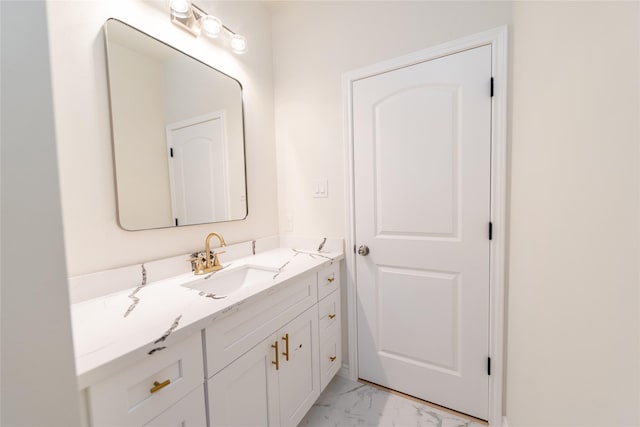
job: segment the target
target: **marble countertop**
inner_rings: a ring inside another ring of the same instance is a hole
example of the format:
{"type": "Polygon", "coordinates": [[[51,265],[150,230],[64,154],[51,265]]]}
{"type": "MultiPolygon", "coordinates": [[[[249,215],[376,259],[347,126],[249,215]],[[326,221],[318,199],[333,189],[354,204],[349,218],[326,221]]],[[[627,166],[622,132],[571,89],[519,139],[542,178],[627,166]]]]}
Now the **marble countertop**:
{"type": "Polygon", "coordinates": [[[147,283],[145,265],[140,265],[140,282],[139,286],[73,304],[71,308],[76,367],[79,389],[83,389],[134,363],[154,354],[205,328],[218,317],[239,309],[240,305],[258,299],[287,285],[292,278],[317,271],[330,264],[343,258],[343,251],[309,251],[286,248],[278,248],[222,263],[225,269],[233,269],[246,265],[274,269],[273,275],[248,287],[240,289],[227,295],[214,295],[180,285],[196,278],[206,277],[187,273],[147,283]]]}

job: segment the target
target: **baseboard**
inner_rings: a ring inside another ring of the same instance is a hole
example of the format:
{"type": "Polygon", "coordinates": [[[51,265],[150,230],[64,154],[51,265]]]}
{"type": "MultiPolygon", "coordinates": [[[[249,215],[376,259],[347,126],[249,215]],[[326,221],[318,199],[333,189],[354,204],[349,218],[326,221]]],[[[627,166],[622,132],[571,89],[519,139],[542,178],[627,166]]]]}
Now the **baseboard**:
{"type": "Polygon", "coordinates": [[[502,421],[502,427],[508,427],[507,417],[505,416],[503,416],[502,421]]]}

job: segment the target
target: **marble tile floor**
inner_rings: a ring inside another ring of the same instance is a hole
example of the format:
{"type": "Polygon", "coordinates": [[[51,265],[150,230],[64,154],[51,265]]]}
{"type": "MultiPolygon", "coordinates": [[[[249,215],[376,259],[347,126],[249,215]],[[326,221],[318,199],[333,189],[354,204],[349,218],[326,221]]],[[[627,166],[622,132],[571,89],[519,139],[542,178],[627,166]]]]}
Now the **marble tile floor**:
{"type": "Polygon", "coordinates": [[[353,426],[410,427],[484,427],[488,424],[483,422],[435,407],[410,398],[406,397],[363,383],[355,382],[337,375],[323,392],[298,427],[348,427],[353,426]]]}

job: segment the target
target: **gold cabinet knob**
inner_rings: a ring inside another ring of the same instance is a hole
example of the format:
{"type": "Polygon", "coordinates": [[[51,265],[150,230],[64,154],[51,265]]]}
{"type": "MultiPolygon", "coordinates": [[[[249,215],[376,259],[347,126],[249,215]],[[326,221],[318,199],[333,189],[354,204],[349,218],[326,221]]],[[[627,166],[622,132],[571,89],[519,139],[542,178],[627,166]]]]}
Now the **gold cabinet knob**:
{"type": "Polygon", "coordinates": [[[329,358],[331,362],[333,362],[338,358],[335,356],[330,356],[329,358]]]}
{"type": "Polygon", "coordinates": [[[336,314],[332,314],[328,315],[329,319],[334,319],[336,316],[336,314]]]}

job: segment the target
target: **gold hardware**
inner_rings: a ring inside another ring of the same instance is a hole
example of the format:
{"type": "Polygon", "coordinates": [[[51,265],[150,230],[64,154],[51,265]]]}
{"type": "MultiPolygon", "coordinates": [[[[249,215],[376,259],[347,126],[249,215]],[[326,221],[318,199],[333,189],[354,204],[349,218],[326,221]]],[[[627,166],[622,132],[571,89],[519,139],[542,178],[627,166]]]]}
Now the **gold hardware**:
{"type": "Polygon", "coordinates": [[[154,393],[167,386],[170,384],[170,379],[168,379],[161,383],[157,381],[154,381],[154,388],[153,386],[150,390],[150,393],[154,393]]]}
{"type": "Polygon", "coordinates": [[[326,280],[330,283],[334,282],[335,280],[335,276],[333,276],[329,278],[326,280]]]}
{"type": "Polygon", "coordinates": [[[193,260],[195,263],[195,270],[194,268],[195,274],[203,274],[204,268],[204,266],[201,259],[198,257],[199,258],[194,258],[193,260]]]}
{"type": "Polygon", "coordinates": [[[217,237],[220,243],[220,247],[226,246],[224,239],[220,234],[213,232],[206,237],[205,244],[205,262],[203,266],[200,262],[196,264],[195,275],[201,275],[220,270],[224,267],[220,263],[218,257],[219,254],[225,253],[225,251],[221,252],[214,252],[213,260],[211,260],[210,255],[210,240],[213,236],[217,237]]]}
{"type": "Polygon", "coordinates": [[[336,316],[336,314],[331,314],[328,316],[330,319],[334,319],[336,316]]]}
{"type": "Polygon", "coordinates": [[[279,358],[278,341],[276,340],[274,344],[271,345],[271,347],[275,349],[275,361],[270,362],[274,365],[275,365],[276,370],[279,370],[279,358]]]}
{"type": "Polygon", "coordinates": [[[338,358],[335,356],[331,356],[329,357],[331,362],[333,362],[338,358]]]}
{"type": "Polygon", "coordinates": [[[286,359],[284,360],[289,361],[289,337],[287,332],[282,338],[285,342],[286,347],[285,350],[282,354],[286,359]]]}

